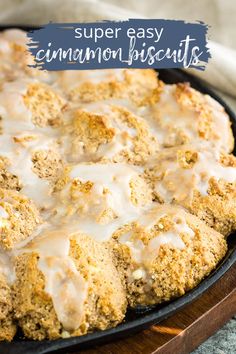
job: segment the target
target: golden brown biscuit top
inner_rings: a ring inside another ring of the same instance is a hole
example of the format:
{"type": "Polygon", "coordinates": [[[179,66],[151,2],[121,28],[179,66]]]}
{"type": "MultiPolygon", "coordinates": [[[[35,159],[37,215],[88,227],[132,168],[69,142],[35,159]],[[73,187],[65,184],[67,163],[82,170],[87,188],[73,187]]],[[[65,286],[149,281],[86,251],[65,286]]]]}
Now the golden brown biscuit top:
{"type": "Polygon", "coordinates": [[[226,153],[232,151],[233,141],[229,118],[221,106],[209,97],[198,92],[186,84],[168,85],[161,82],[153,70],[125,69],[46,73],[26,66],[32,59],[26,51],[25,33],[19,31],[7,31],[0,35],[0,166],[0,270],[8,277],[9,283],[15,281],[11,271],[15,257],[25,253],[36,253],[38,257],[38,266],[45,278],[45,290],[51,297],[59,320],[67,331],[71,331],[79,327],[88,288],[86,280],[77,269],[70,255],[70,241],[83,233],[102,243],[115,239],[127,246],[134,262],[141,266],[134,276],[135,280],[145,276],[147,266],[157,255],[163,244],[180,250],[186,247],[182,236],[193,238],[195,233],[188,224],[187,211],[167,204],[174,200],[178,202],[190,197],[195,190],[203,195],[207,194],[209,179],[223,180],[232,184],[236,179],[236,165],[226,153]],[[158,202],[165,202],[164,206],[159,206],[158,202]]]}
{"type": "Polygon", "coordinates": [[[209,184],[210,180],[214,179],[217,181],[223,180],[229,183],[236,183],[236,170],[234,166],[230,166],[230,164],[223,164],[220,153],[210,148],[208,143],[195,146],[193,145],[183,145],[182,147],[166,149],[160,152],[159,156],[150,163],[150,174],[154,184],[154,190],[160,200],[168,203],[173,202],[186,204],[191,202],[194,192],[198,192],[201,196],[205,196],[208,194],[209,184]]]}

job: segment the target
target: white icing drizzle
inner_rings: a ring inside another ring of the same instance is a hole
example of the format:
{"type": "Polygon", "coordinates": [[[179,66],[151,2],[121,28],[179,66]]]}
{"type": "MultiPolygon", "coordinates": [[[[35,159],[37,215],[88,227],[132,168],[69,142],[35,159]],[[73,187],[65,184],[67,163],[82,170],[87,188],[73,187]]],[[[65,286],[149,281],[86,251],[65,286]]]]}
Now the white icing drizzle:
{"type": "Polygon", "coordinates": [[[161,232],[159,231],[157,236],[151,239],[146,246],[140,239],[132,239],[132,230],[123,235],[119,238],[119,242],[128,246],[130,250],[133,260],[142,267],[148,267],[158,256],[158,251],[162,245],[170,245],[173,247],[181,250],[185,248],[185,244],[180,236],[182,234],[187,235],[191,238],[194,237],[194,231],[190,228],[186,222],[185,212],[183,210],[167,205],[151,209],[150,211],[143,215],[139,225],[143,226],[145,231],[149,231],[155,226],[153,225],[158,225],[160,230],[165,227],[158,221],[162,218],[166,216],[170,216],[174,224],[172,229],[165,232],[161,232]]]}
{"type": "Polygon", "coordinates": [[[0,92],[0,113],[3,119],[3,124],[5,124],[7,131],[3,133],[16,133],[17,131],[28,130],[33,130],[34,126],[31,120],[31,112],[27,108],[24,103],[23,99],[23,95],[25,95],[27,91],[27,85],[31,82],[28,80],[21,79],[16,81],[4,83],[1,91],[0,92]]]}
{"type": "Polygon", "coordinates": [[[109,127],[113,128],[115,132],[115,135],[111,142],[99,146],[98,150],[96,155],[99,157],[103,157],[112,158],[123,150],[128,149],[132,150],[133,144],[133,139],[137,134],[136,128],[132,128],[123,122],[119,121],[114,114],[112,110],[112,106],[105,105],[99,102],[99,103],[88,106],[86,106],[86,110],[90,109],[91,110],[99,112],[99,114],[106,114],[109,119],[108,123],[109,127]]]}
{"type": "Polygon", "coordinates": [[[45,291],[52,296],[54,308],[57,314],[59,321],[62,323],[65,330],[70,331],[76,330],[80,325],[84,311],[84,304],[87,294],[87,284],[84,279],[77,270],[71,258],[65,258],[47,257],[40,260],[38,265],[40,270],[44,273],[46,281],[45,291]]]}
{"type": "Polygon", "coordinates": [[[1,205],[0,208],[0,218],[6,219],[10,216],[9,215],[6,211],[1,205]]]}
{"type": "Polygon", "coordinates": [[[51,189],[48,182],[38,177],[33,171],[32,155],[34,151],[42,149],[47,149],[55,142],[53,130],[49,128],[38,128],[31,122],[31,113],[26,107],[23,101],[23,94],[25,94],[27,90],[27,82],[23,80],[4,84],[3,89],[0,93],[0,110],[2,121],[3,135],[0,135],[1,156],[7,157],[10,160],[11,164],[8,168],[9,172],[19,177],[20,181],[23,184],[22,193],[35,201],[41,208],[48,208],[51,204],[51,189]],[[23,137],[29,137],[32,139],[22,141],[23,137]]]}
{"type": "MultiPolygon", "coordinates": [[[[11,254],[9,252],[3,251],[0,247],[0,272],[5,278],[8,284],[13,284],[16,279],[15,272],[13,265],[11,254]]],[[[1,230],[1,226],[0,228],[1,230]]]]}
{"type": "Polygon", "coordinates": [[[160,95],[160,99],[155,105],[148,107],[143,108],[140,112],[145,118],[147,121],[153,134],[157,137],[160,144],[164,146],[173,146],[178,144],[178,135],[180,131],[183,131],[186,136],[190,140],[198,140],[198,126],[196,116],[196,114],[187,109],[183,110],[183,109],[177,102],[174,96],[174,94],[176,87],[175,85],[165,85],[164,89],[160,95]]]}
{"type": "MultiPolygon", "coordinates": [[[[108,118],[106,122],[108,127],[110,127],[114,128],[116,132],[124,132],[128,133],[131,137],[135,137],[137,132],[135,128],[132,128],[120,120],[117,119],[116,112],[116,108],[119,108],[119,103],[123,102],[121,100],[113,100],[113,104],[109,101],[105,101],[86,104],[83,105],[84,110],[89,111],[87,112],[92,112],[97,115],[104,115],[108,116],[108,118]]],[[[121,105],[120,106],[123,108],[121,105]]]]}
{"type": "MultiPolygon", "coordinates": [[[[70,238],[76,238],[76,233],[85,233],[100,242],[110,240],[114,232],[123,226],[137,221],[146,233],[151,232],[155,224],[159,223],[159,232],[145,245],[141,239],[135,238],[131,231],[121,236],[118,241],[129,247],[133,259],[138,267],[132,274],[133,279],[147,278],[147,269],[156,258],[162,245],[167,245],[182,250],[185,246],[181,236],[194,237],[194,232],[187,223],[184,211],[168,205],[154,208],[155,203],[149,203],[142,207],[134,205],[131,200],[130,181],[141,173],[143,169],[125,164],[103,163],[90,164],[82,163],[72,164],[68,182],[62,191],[52,194],[50,184],[45,180],[41,179],[33,172],[32,155],[36,150],[48,149],[55,144],[60,134],[60,129],[38,128],[32,122],[32,115],[25,105],[23,98],[30,83],[37,81],[27,76],[29,71],[22,73],[22,68],[17,68],[13,76],[15,81],[2,83],[0,94],[0,122],[3,133],[0,137],[0,155],[8,158],[11,164],[8,168],[9,172],[19,177],[23,187],[20,192],[33,200],[40,209],[49,209],[43,215],[45,222],[41,225],[25,240],[17,244],[11,252],[0,251],[0,271],[11,285],[15,280],[15,273],[13,267],[13,261],[15,257],[24,253],[35,252],[39,255],[38,267],[45,277],[45,292],[50,295],[57,315],[65,330],[70,332],[79,328],[84,314],[84,307],[88,294],[88,285],[70,256],[70,238]],[[80,192],[71,199],[70,195],[72,184],[78,182],[89,182],[93,184],[91,190],[86,195],[80,192]],[[166,232],[161,232],[160,218],[168,215],[174,223],[173,227],[166,232]],[[107,219],[100,216],[111,210],[107,219]],[[33,139],[22,139],[29,136],[33,139]]],[[[180,130],[184,132],[190,140],[198,141],[198,124],[195,113],[181,108],[174,97],[175,85],[166,85],[159,101],[155,106],[138,108],[127,99],[109,99],[102,102],[85,104],[80,102],[70,103],[72,109],[77,108],[105,116],[107,126],[114,129],[115,135],[111,142],[100,145],[96,154],[96,158],[104,157],[111,158],[124,149],[131,149],[137,133],[136,129],[118,119],[113,110],[114,106],[122,106],[137,114],[137,119],[146,120],[153,135],[164,145],[173,145],[180,130]]],[[[184,198],[195,188],[205,195],[207,191],[209,179],[213,177],[231,182],[236,180],[236,169],[218,164],[218,156],[200,149],[197,162],[192,169],[180,169],[175,160],[157,161],[160,173],[164,172],[164,178],[156,184],[156,191],[167,201],[184,198]]],[[[121,82],[125,80],[125,70],[70,71],[48,74],[41,72],[35,75],[42,81],[48,80],[59,90],[70,91],[86,82],[97,83],[114,80],[121,82]]],[[[16,43],[24,47],[27,39],[22,31],[8,31],[0,35],[0,52],[2,63],[8,63],[6,72],[17,65],[11,60],[11,43],[16,43]]],[[[205,96],[215,113],[215,126],[222,135],[219,140],[223,143],[228,144],[228,118],[221,107],[214,100],[205,96]]],[[[61,153],[67,162],[78,162],[92,160],[90,155],[83,154],[83,145],[81,141],[81,155],[71,160],[67,153],[70,142],[65,135],[61,140],[61,153]]],[[[9,215],[0,205],[0,222],[4,223],[9,215]]],[[[69,116],[64,114],[65,125],[69,116]]],[[[4,69],[0,77],[5,80],[4,69]]]]}
{"type": "Polygon", "coordinates": [[[32,55],[27,50],[27,44],[29,40],[23,31],[15,29],[10,29],[0,33],[0,51],[1,61],[0,80],[4,81],[8,81],[17,80],[20,78],[38,77],[41,80],[47,82],[52,82],[56,75],[57,78],[56,72],[48,72],[45,70],[39,70],[35,68],[33,69],[26,66],[34,63],[34,59],[32,55]],[[19,55],[22,57],[19,59],[19,55]]]}
{"type": "Polygon", "coordinates": [[[228,147],[231,139],[232,139],[231,134],[230,123],[229,118],[224,109],[218,102],[208,95],[204,95],[205,99],[207,104],[208,104],[212,111],[212,116],[214,117],[213,122],[213,129],[216,135],[216,143],[219,143],[215,146],[220,146],[221,150],[228,151],[228,147]]]}
{"type": "Polygon", "coordinates": [[[16,29],[8,29],[1,34],[3,38],[9,42],[13,42],[19,45],[26,46],[26,45],[28,41],[27,37],[24,31],[16,29]]]}
{"type": "Polygon", "coordinates": [[[0,51],[1,55],[3,54],[7,55],[5,54],[10,54],[10,52],[11,50],[9,41],[2,36],[0,36],[0,51]]]}
{"type": "Polygon", "coordinates": [[[16,142],[14,142],[12,137],[7,135],[3,135],[5,136],[0,136],[1,156],[7,157],[12,164],[8,168],[9,172],[19,177],[20,181],[23,185],[21,192],[36,202],[38,206],[44,208],[48,208],[51,204],[51,200],[50,196],[51,190],[49,183],[45,180],[38,177],[32,170],[33,166],[32,160],[31,160],[34,149],[41,148],[41,136],[37,137],[36,141],[25,143],[29,148],[24,148],[16,142]]]}
{"type": "MultiPolygon", "coordinates": [[[[97,116],[103,116],[106,127],[114,130],[114,136],[110,142],[104,143],[99,145],[97,151],[90,153],[87,152],[83,142],[82,141],[78,149],[78,144],[75,153],[71,144],[71,138],[68,136],[64,136],[62,139],[66,151],[68,151],[67,156],[68,161],[73,162],[95,161],[95,162],[102,158],[106,158],[111,159],[122,151],[131,150],[132,152],[133,146],[133,141],[137,135],[137,131],[135,127],[130,126],[118,118],[116,110],[118,107],[118,105],[113,105],[108,101],[85,104],[78,106],[80,110],[87,112],[93,113],[97,116]]],[[[138,117],[139,121],[144,119],[138,117]]]]}
{"type": "Polygon", "coordinates": [[[90,82],[94,84],[97,84],[101,82],[111,81],[115,80],[122,81],[124,80],[124,69],[105,69],[103,70],[83,70],[85,71],[72,70],[60,72],[58,76],[58,85],[62,87],[63,89],[68,91],[73,89],[79,87],[79,85],[86,82],[90,82]]]}
{"type": "MultiPolygon", "coordinates": [[[[80,207],[79,213],[73,216],[73,222],[71,227],[87,234],[99,241],[103,241],[108,240],[117,229],[125,224],[129,223],[137,218],[144,209],[141,207],[136,207],[131,201],[131,190],[129,184],[133,177],[137,176],[142,169],[137,167],[132,167],[125,164],[80,164],[74,167],[69,174],[73,181],[79,180],[83,183],[89,181],[93,183],[93,187],[88,195],[81,194],[74,202],[75,206],[83,206],[83,212],[80,207]],[[114,218],[104,221],[100,221],[100,216],[108,210],[112,210],[114,214],[114,218]]],[[[66,210],[59,204],[58,214],[54,220],[61,219],[66,214],[66,210]]],[[[62,203],[68,194],[68,186],[62,192],[59,199],[62,203]]],[[[68,223],[69,218],[64,222],[68,223]]],[[[65,204],[68,205],[68,200],[65,204]]]]}
{"type": "Polygon", "coordinates": [[[72,259],[69,255],[70,245],[70,239],[71,233],[66,229],[58,230],[45,231],[30,243],[20,250],[18,253],[31,252],[37,252],[39,255],[38,267],[43,273],[45,277],[45,291],[51,296],[56,313],[65,330],[70,331],[76,330],[80,326],[84,311],[84,305],[87,295],[87,284],[85,280],[77,269],[72,259]]]}
{"type": "MultiPolygon", "coordinates": [[[[139,114],[144,117],[147,121],[153,134],[157,137],[160,144],[165,147],[177,146],[183,144],[183,138],[185,143],[204,141],[199,134],[199,125],[201,118],[198,111],[184,106],[177,102],[175,95],[176,85],[165,85],[162,92],[161,92],[159,101],[154,105],[145,107],[139,110],[139,114]]],[[[210,138],[211,143],[219,150],[223,150],[228,151],[231,138],[230,126],[229,119],[222,106],[208,95],[204,95],[205,103],[211,111],[212,121],[212,131],[215,135],[210,138]]]]}
{"type": "Polygon", "coordinates": [[[218,152],[213,150],[199,147],[197,151],[198,157],[192,168],[182,168],[177,161],[176,150],[174,150],[172,154],[167,154],[166,158],[155,162],[158,166],[158,175],[161,176],[161,180],[157,181],[155,185],[155,192],[166,202],[170,202],[174,200],[179,202],[184,201],[191,201],[194,190],[199,191],[202,196],[206,196],[207,194],[210,179],[214,178],[219,181],[220,179],[233,184],[236,180],[236,169],[233,167],[229,167],[223,166],[220,162],[220,156],[218,152]]]}

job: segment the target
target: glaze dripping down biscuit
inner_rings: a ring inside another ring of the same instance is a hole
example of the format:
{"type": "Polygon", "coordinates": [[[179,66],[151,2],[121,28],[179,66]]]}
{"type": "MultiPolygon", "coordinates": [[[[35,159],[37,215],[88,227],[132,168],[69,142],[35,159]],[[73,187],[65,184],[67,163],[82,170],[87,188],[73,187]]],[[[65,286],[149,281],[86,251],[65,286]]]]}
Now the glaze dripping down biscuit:
{"type": "Polygon", "coordinates": [[[196,286],[215,269],[227,251],[227,236],[236,229],[236,161],[232,153],[234,141],[229,117],[222,106],[210,97],[195,90],[188,83],[164,84],[154,70],[124,69],[46,72],[28,67],[34,61],[26,49],[27,38],[23,31],[9,30],[0,33],[0,285],[0,340],[12,341],[18,328],[26,338],[36,340],[68,338],[114,327],[125,321],[127,309],[158,304],[183,295],[196,286]]]}

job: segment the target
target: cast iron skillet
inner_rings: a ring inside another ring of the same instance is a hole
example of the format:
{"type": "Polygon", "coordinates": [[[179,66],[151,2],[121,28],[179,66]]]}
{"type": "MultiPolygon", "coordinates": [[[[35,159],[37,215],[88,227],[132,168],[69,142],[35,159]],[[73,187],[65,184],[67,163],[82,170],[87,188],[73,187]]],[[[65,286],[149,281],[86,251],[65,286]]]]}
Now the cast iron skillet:
{"type": "MultiPolygon", "coordinates": [[[[133,310],[128,311],[123,323],[114,328],[108,330],[95,332],[87,335],[65,339],[36,341],[26,340],[23,338],[21,333],[18,333],[15,339],[11,343],[0,342],[0,353],[7,354],[29,354],[60,353],[71,352],[118,339],[119,338],[131,335],[165,319],[196,299],[226,273],[236,260],[236,234],[232,234],[228,239],[228,250],[226,255],[214,271],[196,287],[178,299],[152,307],[133,310]]],[[[236,116],[223,100],[216,95],[204,82],[183,71],[175,69],[163,69],[159,71],[159,76],[165,83],[173,83],[189,81],[191,86],[203,93],[210,95],[223,105],[231,120],[234,137],[236,138],[236,116]]],[[[233,152],[236,153],[236,147],[233,152]]],[[[11,26],[3,28],[5,29],[11,26]]]]}

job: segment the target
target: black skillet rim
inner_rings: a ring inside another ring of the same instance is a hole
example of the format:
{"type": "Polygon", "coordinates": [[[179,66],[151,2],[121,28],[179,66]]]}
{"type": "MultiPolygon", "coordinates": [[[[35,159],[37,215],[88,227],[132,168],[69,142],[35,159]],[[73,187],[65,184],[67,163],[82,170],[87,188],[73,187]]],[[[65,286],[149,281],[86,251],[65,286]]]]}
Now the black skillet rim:
{"type": "MultiPolygon", "coordinates": [[[[108,330],[95,332],[87,335],[65,339],[36,341],[17,339],[9,343],[4,342],[0,343],[0,352],[6,354],[38,354],[66,352],[74,351],[88,348],[97,345],[113,341],[130,335],[145,329],[154,324],[157,323],[170,316],[199,297],[225,274],[236,261],[236,240],[235,233],[229,237],[228,242],[229,250],[224,258],[213,272],[207,277],[196,287],[181,297],[148,310],[144,311],[139,310],[130,312],[129,317],[132,319],[126,319],[125,322],[114,328],[108,330]]],[[[208,94],[218,101],[225,109],[231,120],[233,133],[236,140],[236,115],[225,102],[211,89],[207,83],[179,69],[160,69],[159,76],[164,82],[169,83],[184,82],[188,81],[192,86],[203,93],[208,94]]],[[[12,27],[27,30],[32,28],[21,26],[4,26],[0,25],[0,30],[8,29],[12,27]]],[[[234,153],[236,152],[236,147],[234,153]]]]}

